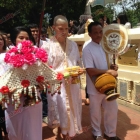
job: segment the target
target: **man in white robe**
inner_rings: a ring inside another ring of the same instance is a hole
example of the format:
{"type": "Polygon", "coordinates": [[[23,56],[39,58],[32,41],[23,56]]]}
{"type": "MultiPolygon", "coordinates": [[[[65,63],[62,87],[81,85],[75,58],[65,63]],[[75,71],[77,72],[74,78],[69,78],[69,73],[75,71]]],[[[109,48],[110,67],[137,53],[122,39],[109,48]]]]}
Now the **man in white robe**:
{"type": "MultiPolygon", "coordinates": [[[[48,93],[48,109],[49,125],[56,126],[60,124],[61,132],[65,138],[67,134],[69,137],[73,137],[82,130],[81,123],[81,115],[82,105],[80,89],[80,85],[79,83],[75,84],[70,84],[70,92],[67,92],[66,88],[66,84],[64,80],[63,81],[61,85],[61,94],[56,94],[52,96],[48,93]]],[[[63,72],[65,67],[69,67],[79,65],[80,63],[80,57],[78,48],[76,43],[72,41],[67,39],[68,33],[68,23],[67,19],[63,16],[59,15],[54,18],[54,25],[53,27],[55,32],[55,36],[49,39],[51,40],[46,43],[48,44],[45,48],[49,55],[48,61],[48,65],[51,66],[54,70],[59,72],[63,72]]]]}

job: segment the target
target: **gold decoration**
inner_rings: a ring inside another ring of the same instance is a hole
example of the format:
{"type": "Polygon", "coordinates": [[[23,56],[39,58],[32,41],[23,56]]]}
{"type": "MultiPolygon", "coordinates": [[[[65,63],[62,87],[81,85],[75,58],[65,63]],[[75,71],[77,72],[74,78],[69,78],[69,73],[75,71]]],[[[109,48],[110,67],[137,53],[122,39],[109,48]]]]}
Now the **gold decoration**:
{"type": "Polygon", "coordinates": [[[127,30],[123,25],[117,24],[112,24],[110,25],[106,25],[108,26],[104,27],[103,32],[103,38],[101,42],[102,45],[104,49],[107,53],[116,54],[122,53],[125,49],[127,45],[128,41],[128,35],[127,30]]]}
{"type": "MultiPolygon", "coordinates": [[[[65,71],[69,72],[69,75],[72,77],[71,84],[76,84],[80,83],[80,79],[79,76],[85,72],[85,69],[80,68],[80,66],[71,66],[73,67],[69,67],[65,68],[65,71]]],[[[64,75],[65,75],[65,74],[64,73],[64,75]]]]}

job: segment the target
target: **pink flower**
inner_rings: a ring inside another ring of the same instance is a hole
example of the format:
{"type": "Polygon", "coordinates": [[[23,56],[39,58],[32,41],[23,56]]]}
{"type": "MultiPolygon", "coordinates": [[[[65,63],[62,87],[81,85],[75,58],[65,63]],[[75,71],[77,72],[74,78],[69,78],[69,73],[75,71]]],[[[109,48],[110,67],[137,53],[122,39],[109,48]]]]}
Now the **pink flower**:
{"type": "Polygon", "coordinates": [[[10,60],[10,64],[11,64],[15,67],[19,67],[23,66],[24,62],[24,56],[20,54],[15,54],[17,55],[11,56],[10,60]]]}
{"type": "Polygon", "coordinates": [[[4,60],[7,64],[8,62],[9,64],[11,56],[10,53],[6,53],[4,60]]]}
{"type": "Polygon", "coordinates": [[[36,58],[35,58],[34,54],[30,53],[26,53],[28,54],[24,54],[24,59],[25,63],[29,64],[30,65],[34,64],[36,62],[36,58]]]}
{"type": "Polygon", "coordinates": [[[17,53],[18,51],[17,47],[15,47],[11,48],[8,52],[9,53],[17,53]]]}
{"type": "Polygon", "coordinates": [[[32,53],[33,49],[33,47],[23,46],[21,49],[21,53],[25,54],[30,53],[32,53]]]}
{"type": "Polygon", "coordinates": [[[23,48],[24,47],[32,47],[32,42],[29,40],[25,40],[27,41],[22,41],[21,43],[23,48]]]}
{"type": "Polygon", "coordinates": [[[47,62],[48,57],[47,53],[44,49],[40,48],[37,48],[35,52],[36,58],[40,59],[42,62],[47,62]]]}
{"type": "Polygon", "coordinates": [[[37,48],[34,46],[33,45],[31,41],[27,40],[28,41],[23,41],[20,43],[19,43],[6,53],[4,61],[7,63],[8,63],[14,66],[15,67],[21,67],[26,64],[30,65],[34,64],[38,59],[40,63],[40,59],[42,62],[46,62],[48,58],[48,56],[45,50],[41,49],[42,48],[37,48]]]}

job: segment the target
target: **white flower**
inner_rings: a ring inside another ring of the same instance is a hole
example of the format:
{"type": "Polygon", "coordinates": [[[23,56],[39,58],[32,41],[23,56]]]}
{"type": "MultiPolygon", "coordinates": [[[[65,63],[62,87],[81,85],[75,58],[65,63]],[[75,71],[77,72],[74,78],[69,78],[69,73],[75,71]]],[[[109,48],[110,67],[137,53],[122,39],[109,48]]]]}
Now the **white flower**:
{"type": "Polygon", "coordinates": [[[22,67],[23,70],[26,70],[28,67],[27,63],[26,65],[25,63],[22,67]]]}
{"type": "Polygon", "coordinates": [[[42,62],[39,60],[38,60],[34,63],[37,64],[39,66],[40,66],[42,62]]]}
{"type": "Polygon", "coordinates": [[[22,46],[21,42],[20,44],[19,42],[17,46],[18,50],[21,50],[22,46]]]}

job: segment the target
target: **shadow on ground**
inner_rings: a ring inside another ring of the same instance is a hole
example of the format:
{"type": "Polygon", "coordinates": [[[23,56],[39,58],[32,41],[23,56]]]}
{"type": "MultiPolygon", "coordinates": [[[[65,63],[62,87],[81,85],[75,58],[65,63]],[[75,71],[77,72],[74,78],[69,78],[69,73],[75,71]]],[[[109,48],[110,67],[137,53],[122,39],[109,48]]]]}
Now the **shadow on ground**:
{"type": "Polygon", "coordinates": [[[132,125],[131,120],[126,113],[120,110],[118,112],[118,120],[117,131],[117,135],[122,139],[120,140],[125,140],[126,136],[128,132],[129,131],[133,131],[139,129],[139,124],[137,125],[138,124],[133,124],[132,125]]]}
{"type": "MultiPolygon", "coordinates": [[[[127,133],[131,130],[131,131],[139,129],[139,125],[135,124],[133,124],[131,123],[131,119],[129,118],[127,114],[119,109],[118,112],[118,119],[117,132],[117,136],[121,138],[121,140],[125,140],[126,138],[127,133]]],[[[74,140],[94,140],[93,136],[92,135],[92,129],[90,123],[90,119],[89,106],[83,105],[82,108],[82,124],[83,130],[81,134],[79,134],[72,138],[74,140]]],[[[54,139],[54,134],[52,133],[52,129],[48,128],[50,127],[44,126],[43,127],[43,139],[55,140],[54,139]]],[[[103,118],[102,121],[101,125],[102,131],[104,130],[103,123],[103,118]]],[[[103,110],[102,112],[102,117],[103,115],[103,110]]]]}
{"type": "MultiPolygon", "coordinates": [[[[42,132],[43,130],[43,140],[47,140],[53,137],[54,137],[54,133],[53,135],[52,129],[45,125],[43,125],[42,130],[43,128],[42,132]]],[[[54,138],[54,139],[55,139],[56,138],[54,138]]],[[[53,140],[53,139],[52,138],[52,140],[53,140]]]]}

